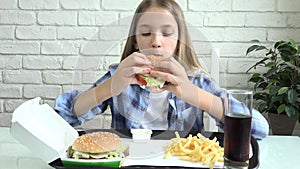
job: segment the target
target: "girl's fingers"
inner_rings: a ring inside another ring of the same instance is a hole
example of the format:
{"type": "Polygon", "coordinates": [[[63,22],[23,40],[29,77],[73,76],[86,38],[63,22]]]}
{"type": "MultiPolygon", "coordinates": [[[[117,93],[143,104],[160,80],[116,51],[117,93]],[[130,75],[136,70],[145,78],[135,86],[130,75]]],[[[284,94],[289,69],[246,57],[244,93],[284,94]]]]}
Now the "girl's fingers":
{"type": "Polygon", "coordinates": [[[183,74],[182,73],[182,71],[185,71],[181,65],[172,57],[167,57],[169,58],[164,59],[161,61],[155,64],[154,66],[160,68],[167,70],[172,74],[177,75],[183,74]]]}
{"type": "Polygon", "coordinates": [[[150,68],[136,67],[126,67],[128,68],[124,68],[124,69],[120,71],[124,72],[121,74],[124,74],[124,77],[132,77],[136,75],[137,74],[149,74],[151,70],[150,68]]]}
{"type": "Polygon", "coordinates": [[[175,76],[169,73],[162,72],[158,71],[155,71],[151,70],[150,73],[151,76],[163,79],[168,82],[169,82],[174,85],[178,85],[178,81],[177,81],[175,76]]]}
{"type": "Polygon", "coordinates": [[[125,59],[129,65],[127,66],[132,65],[130,66],[137,65],[150,65],[151,63],[144,54],[139,53],[135,52],[133,53],[125,59]]]}
{"type": "Polygon", "coordinates": [[[151,68],[146,67],[142,68],[144,67],[140,68],[142,67],[132,67],[132,71],[134,75],[137,74],[149,74],[151,72],[151,68]]]}

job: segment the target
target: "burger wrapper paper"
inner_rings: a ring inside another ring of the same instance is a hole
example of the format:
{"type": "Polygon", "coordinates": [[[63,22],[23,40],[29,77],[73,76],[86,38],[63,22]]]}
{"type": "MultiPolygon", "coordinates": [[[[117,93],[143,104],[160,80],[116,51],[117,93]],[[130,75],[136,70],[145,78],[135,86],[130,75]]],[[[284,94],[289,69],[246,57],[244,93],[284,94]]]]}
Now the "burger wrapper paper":
{"type": "Polygon", "coordinates": [[[78,132],[71,126],[61,117],[47,104],[40,104],[41,99],[42,98],[38,97],[27,101],[20,105],[13,113],[11,128],[10,132],[19,142],[26,146],[31,150],[39,157],[44,161],[48,163],[57,159],[62,155],[75,140],[78,136],[78,132]]]}

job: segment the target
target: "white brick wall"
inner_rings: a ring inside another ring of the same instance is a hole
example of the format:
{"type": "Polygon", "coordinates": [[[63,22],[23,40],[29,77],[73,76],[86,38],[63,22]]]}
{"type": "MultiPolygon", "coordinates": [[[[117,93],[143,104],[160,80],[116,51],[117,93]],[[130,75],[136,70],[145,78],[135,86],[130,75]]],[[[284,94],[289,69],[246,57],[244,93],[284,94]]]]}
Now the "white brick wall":
{"type": "MultiPolygon", "coordinates": [[[[129,27],[130,19],[140,0],[0,0],[0,114],[0,126],[9,126],[12,112],[21,103],[31,98],[39,96],[52,106],[56,96],[67,90],[74,89],[84,90],[102,75],[110,64],[118,62],[129,27]]],[[[252,86],[246,82],[250,76],[244,72],[259,58],[245,56],[245,51],[251,45],[249,40],[258,39],[265,43],[270,43],[280,39],[287,40],[291,38],[300,41],[300,0],[177,0],[185,14],[189,29],[193,39],[195,50],[205,65],[209,69],[210,62],[209,57],[211,48],[220,48],[221,55],[220,64],[220,84],[226,88],[235,87],[246,88],[252,86]]],[[[100,125],[107,123],[110,117],[98,118],[100,125]]]]}

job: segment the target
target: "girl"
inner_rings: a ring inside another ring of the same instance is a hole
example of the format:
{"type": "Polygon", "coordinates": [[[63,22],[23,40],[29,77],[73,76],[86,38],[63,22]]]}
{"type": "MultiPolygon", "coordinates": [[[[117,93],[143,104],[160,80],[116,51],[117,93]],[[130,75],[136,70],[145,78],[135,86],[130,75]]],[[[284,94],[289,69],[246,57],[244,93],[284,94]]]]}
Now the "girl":
{"type": "MultiPolygon", "coordinates": [[[[172,0],[143,0],[136,10],[132,21],[129,33],[123,53],[121,58],[121,62],[117,65],[111,65],[108,72],[102,77],[87,91],[81,92],[75,90],[64,93],[57,97],[55,104],[56,111],[67,121],[73,126],[77,126],[103,112],[110,106],[112,117],[112,128],[120,129],[139,128],[145,128],[165,130],[196,130],[200,132],[203,128],[203,111],[207,112],[216,119],[218,126],[223,127],[224,116],[223,109],[224,97],[226,90],[219,87],[202,68],[193,49],[182,11],[176,2],[172,0]],[[136,74],[148,74],[152,76],[166,80],[167,82],[159,92],[152,92],[149,88],[141,86],[136,78],[136,74]],[[155,71],[150,69],[150,62],[145,55],[145,51],[150,52],[154,55],[165,55],[164,59],[153,66],[166,70],[166,72],[155,71]]],[[[264,117],[257,111],[253,109],[252,126],[252,135],[258,138],[262,138],[268,135],[269,127],[264,117]]],[[[230,103],[235,104],[239,107],[239,104],[231,100],[230,103]]]]}

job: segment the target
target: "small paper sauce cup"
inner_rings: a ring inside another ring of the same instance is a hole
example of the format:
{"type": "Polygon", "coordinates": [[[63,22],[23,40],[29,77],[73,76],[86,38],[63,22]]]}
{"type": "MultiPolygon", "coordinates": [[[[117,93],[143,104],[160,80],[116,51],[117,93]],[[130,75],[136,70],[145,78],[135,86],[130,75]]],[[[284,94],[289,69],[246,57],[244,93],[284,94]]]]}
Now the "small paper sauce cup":
{"type": "Polygon", "coordinates": [[[146,142],[150,140],[151,138],[152,130],[148,129],[131,129],[132,136],[133,142],[146,142]]]}

